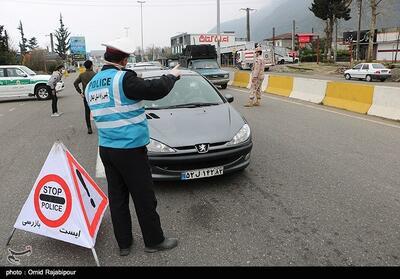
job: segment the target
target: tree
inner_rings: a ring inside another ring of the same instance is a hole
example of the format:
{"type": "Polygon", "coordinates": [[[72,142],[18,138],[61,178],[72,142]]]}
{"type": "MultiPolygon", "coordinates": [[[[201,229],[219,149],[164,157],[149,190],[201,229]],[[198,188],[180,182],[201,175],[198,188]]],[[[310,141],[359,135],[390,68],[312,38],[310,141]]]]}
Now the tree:
{"type": "Polygon", "coordinates": [[[16,55],[15,51],[10,49],[9,44],[9,39],[7,33],[7,32],[4,28],[4,26],[0,25],[0,65],[16,64],[16,55]]]}
{"type": "Polygon", "coordinates": [[[327,42],[325,46],[325,58],[331,61],[333,34],[334,27],[337,22],[337,20],[342,19],[346,20],[346,21],[351,19],[350,13],[352,12],[350,7],[352,0],[314,0],[311,7],[309,9],[313,12],[315,16],[325,21],[326,25],[325,29],[327,42]]]}
{"type": "Polygon", "coordinates": [[[67,52],[70,48],[70,33],[66,27],[65,27],[62,19],[62,15],[60,13],[60,25],[59,29],[55,31],[55,36],[57,41],[56,43],[56,47],[55,51],[64,61],[67,57],[67,52]]]}
{"type": "Polygon", "coordinates": [[[373,57],[374,43],[375,33],[377,22],[377,17],[379,14],[378,10],[379,6],[383,3],[383,0],[370,0],[371,16],[371,22],[369,36],[369,41],[367,59],[369,62],[372,61],[373,57]]]}
{"type": "Polygon", "coordinates": [[[38,48],[37,40],[36,37],[32,37],[28,42],[28,47],[30,50],[34,50],[34,49],[38,48]]]}
{"type": "Polygon", "coordinates": [[[8,45],[8,36],[6,30],[5,30],[3,25],[0,25],[0,52],[5,52],[9,50],[8,45]],[[3,34],[4,31],[4,36],[3,34]]]}
{"type": "Polygon", "coordinates": [[[23,26],[21,21],[20,19],[19,25],[17,29],[20,31],[21,37],[21,42],[19,44],[21,55],[24,55],[28,49],[27,40],[25,37],[24,31],[23,30],[23,26]]]}

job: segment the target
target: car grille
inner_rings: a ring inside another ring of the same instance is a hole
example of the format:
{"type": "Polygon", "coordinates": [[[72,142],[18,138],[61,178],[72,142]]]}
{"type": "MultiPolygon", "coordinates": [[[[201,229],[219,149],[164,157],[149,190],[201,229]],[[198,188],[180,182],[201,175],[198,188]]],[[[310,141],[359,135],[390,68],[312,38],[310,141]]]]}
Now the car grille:
{"type": "MultiPolygon", "coordinates": [[[[175,148],[176,150],[181,151],[196,150],[196,147],[194,146],[186,146],[182,147],[179,147],[175,148]]],[[[216,143],[210,144],[210,148],[222,146],[226,144],[228,142],[219,142],[221,143],[216,143]]],[[[211,150],[210,151],[211,153],[211,150]]]]}
{"type": "Polygon", "coordinates": [[[184,171],[200,169],[216,167],[227,165],[235,162],[241,159],[242,159],[243,155],[235,155],[219,159],[206,161],[202,162],[183,162],[179,164],[175,164],[157,165],[157,167],[158,167],[165,170],[174,171],[184,171]]]}
{"type": "Polygon", "coordinates": [[[218,79],[223,79],[225,75],[221,74],[219,75],[207,75],[206,77],[211,80],[218,79]]]}

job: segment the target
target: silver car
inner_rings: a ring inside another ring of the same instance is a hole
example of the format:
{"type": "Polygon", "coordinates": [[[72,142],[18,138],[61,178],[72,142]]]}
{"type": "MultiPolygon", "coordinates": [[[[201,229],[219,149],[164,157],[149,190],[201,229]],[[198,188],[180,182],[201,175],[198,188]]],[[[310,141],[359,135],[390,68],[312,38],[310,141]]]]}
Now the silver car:
{"type": "MultiPolygon", "coordinates": [[[[218,176],[245,169],[250,163],[250,158],[252,147],[251,131],[247,121],[229,104],[235,99],[230,95],[222,96],[218,90],[206,78],[195,72],[185,70],[169,95],[158,101],[146,101],[146,113],[149,125],[151,141],[147,147],[154,180],[190,180],[218,176]]],[[[149,79],[156,78],[168,73],[168,71],[149,71],[143,73],[143,78],[149,79]]]]}

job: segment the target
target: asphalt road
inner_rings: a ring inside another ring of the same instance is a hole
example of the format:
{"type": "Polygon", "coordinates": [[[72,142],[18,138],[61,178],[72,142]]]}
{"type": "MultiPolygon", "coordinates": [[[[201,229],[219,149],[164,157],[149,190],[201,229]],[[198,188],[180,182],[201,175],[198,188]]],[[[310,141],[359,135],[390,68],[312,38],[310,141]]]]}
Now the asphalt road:
{"type": "MultiPolygon", "coordinates": [[[[155,189],[159,204],[158,209],[166,236],[179,237],[179,246],[172,251],[150,254],[143,252],[144,245],[133,207],[132,211],[135,243],[130,257],[120,258],[113,234],[109,211],[105,214],[97,239],[96,250],[102,265],[109,266],[345,266],[398,266],[400,262],[400,127],[399,123],[268,95],[263,98],[262,108],[243,108],[247,95],[245,91],[230,88],[221,92],[232,94],[235,98],[234,106],[245,116],[252,128],[254,144],[251,166],[242,173],[210,179],[181,183],[157,183],[155,189]]],[[[64,114],[59,118],[51,118],[51,101],[22,100],[0,103],[0,209],[2,221],[0,227],[2,250],[1,265],[10,265],[7,261],[8,252],[4,244],[55,140],[60,139],[94,178],[96,173],[97,137],[86,133],[82,100],[72,89],[73,75],[66,79],[66,88],[59,100],[59,108],[64,114]]],[[[18,251],[29,245],[33,247],[30,257],[21,257],[21,265],[44,266],[91,266],[95,264],[90,250],[18,230],[12,239],[10,247],[18,251]]],[[[105,179],[94,179],[107,192],[107,184],[105,179]]]]}

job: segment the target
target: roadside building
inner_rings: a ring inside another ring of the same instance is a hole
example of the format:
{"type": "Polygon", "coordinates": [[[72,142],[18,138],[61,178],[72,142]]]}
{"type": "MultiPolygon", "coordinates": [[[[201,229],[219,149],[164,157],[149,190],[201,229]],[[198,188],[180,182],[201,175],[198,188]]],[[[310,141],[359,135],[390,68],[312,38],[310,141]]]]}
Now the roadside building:
{"type": "Polygon", "coordinates": [[[384,61],[391,62],[400,61],[400,28],[386,28],[388,29],[383,29],[378,33],[377,38],[377,50],[376,59],[379,61],[386,62],[384,61]]]}
{"type": "Polygon", "coordinates": [[[275,40],[275,47],[278,47],[290,49],[292,48],[292,33],[286,33],[279,35],[275,36],[275,38],[268,38],[264,40],[264,44],[273,46],[272,45],[275,40]]]}
{"type": "Polygon", "coordinates": [[[183,49],[188,45],[198,45],[209,44],[213,45],[217,47],[219,40],[221,48],[229,46],[234,45],[236,41],[235,33],[225,32],[221,34],[219,38],[217,34],[208,33],[202,34],[193,34],[183,33],[177,36],[171,37],[171,50],[173,55],[178,55],[183,53],[183,49]]]}

